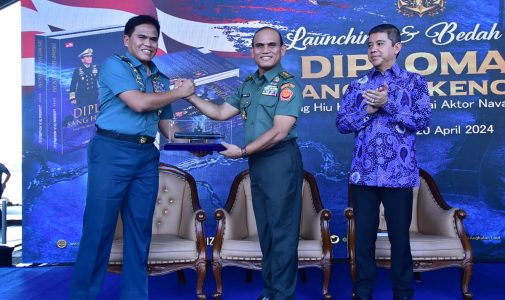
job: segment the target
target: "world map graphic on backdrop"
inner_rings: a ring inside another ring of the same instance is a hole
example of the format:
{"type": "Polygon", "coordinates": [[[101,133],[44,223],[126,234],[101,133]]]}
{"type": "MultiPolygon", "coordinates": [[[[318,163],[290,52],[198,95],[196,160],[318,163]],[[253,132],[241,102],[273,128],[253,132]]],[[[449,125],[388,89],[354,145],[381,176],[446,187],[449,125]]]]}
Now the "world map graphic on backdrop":
{"type": "MultiPolygon", "coordinates": [[[[91,128],[99,106],[84,107],[68,106],[68,93],[71,75],[78,62],[76,55],[87,47],[78,46],[78,37],[94,35],[98,38],[92,42],[98,66],[105,56],[124,51],[120,35],[103,43],[97,42],[104,29],[122,25],[131,17],[138,14],[152,14],[161,21],[161,35],[158,59],[162,60],[200,48],[227,62],[230,76],[197,86],[197,93],[219,104],[256,68],[249,54],[250,40],[256,29],[267,25],[279,28],[288,50],[282,64],[286,70],[294,75],[303,87],[304,103],[299,119],[299,140],[305,169],[315,175],[325,207],[332,211],[331,230],[335,258],[346,258],[346,221],[342,213],[347,204],[347,179],[353,144],[353,135],[340,135],[335,128],[335,118],[347,85],[371,67],[366,58],[367,31],[378,23],[392,23],[402,30],[403,48],[398,59],[399,65],[425,76],[429,84],[433,114],[429,128],[418,134],[417,147],[420,166],[433,175],[448,203],[467,211],[466,227],[477,259],[505,259],[505,118],[505,79],[503,1],[371,1],[327,0],[239,1],[225,0],[214,3],[207,1],[178,1],[176,6],[169,1],[22,0],[23,112],[23,261],[28,262],[71,262],[75,258],[81,231],[87,179],[86,146],[89,137],[85,130],[68,134],[72,147],[61,146],[57,132],[69,132],[69,123],[78,128],[91,128]],[[53,110],[55,102],[66,115],[58,122],[51,121],[59,110],[53,110]],[[57,36],[61,48],[52,47],[50,41],[57,36]],[[58,48],[78,53],[59,56],[58,48]],[[54,52],[41,47],[45,42],[54,52]],[[62,151],[54,151],[49,145],[54,145],[62,151]]],[[[216,224],[212,217],[213,210],[224,205],[233,177],[248,166],[244,159],[228,160],[217,154],[199,158],[183,152],[162,151],[161,160],[190,172],[197,181],[200,200],[209,217],[205,223],[206,236],[213,237],[216,224]]],[[[200,122],[204,118],[181,101],[174,105],[176,118],[200,122]]],[[[234,143],[243,144],[242,120],[238,117],[231,122],[234,143]]],[[[178,61],[167,62],[178,66],[178,61]]]]}

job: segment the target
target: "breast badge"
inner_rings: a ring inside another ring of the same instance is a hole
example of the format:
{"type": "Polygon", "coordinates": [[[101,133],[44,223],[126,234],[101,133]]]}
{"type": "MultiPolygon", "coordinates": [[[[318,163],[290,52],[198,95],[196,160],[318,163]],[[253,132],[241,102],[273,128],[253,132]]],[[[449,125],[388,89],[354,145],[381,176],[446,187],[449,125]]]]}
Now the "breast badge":
{"type": "Polygon", "coordinates": [[[271,96],[277,96],[278,87],[274,85],[269,85],[265,86],[262,92],[262,95],[271,96]]]}

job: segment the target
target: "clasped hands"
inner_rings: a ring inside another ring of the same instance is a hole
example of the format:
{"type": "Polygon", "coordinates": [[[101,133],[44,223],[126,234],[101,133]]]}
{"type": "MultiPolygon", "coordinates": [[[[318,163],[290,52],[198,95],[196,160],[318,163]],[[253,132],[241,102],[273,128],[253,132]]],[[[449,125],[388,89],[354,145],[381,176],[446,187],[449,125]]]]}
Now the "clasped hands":
{"type": "MultiPolygon", "coordinates": [[[[179,78],[174,80],[174,90],[179,90],[181,93],[181,97],[185,99],[189,97],[195,93],[195,84],[193,80],[184,78],[179,78]]],[[[211,151],[191,151],[194,155],[198,157],[202,157],[208,155],[212,153],[211,151]]]]}
{"type": "Polygon", "coordinates": [[[380,108],[385,106],[388,100],[388,87],[387,83],[384,83],[384,84],[375,90],[367,90],[362,94],[364,99],[365,99],[367,105],[366,109],[368,114],[374,113],[378,111],[380,108]]]}
{"type": "MultiPolygon", "coordinates": [[[[184,99],[189,101],[189,99],[195,92],[195,85],[193,81],[194,80],[181,78],[182,79],[174,79],[174,89],[180,89],[184,99]]],[[[220,152],[218,152],[222,155],[228,158],[238,158],[242,157],[242,149],[238,146],[233,144],[229,144],[225,142],[220,143],[227,149],[220,152]]],[[[201,157],[209,154],[212,152],[204,151],[196,151],[198,152],[193,152],[196,156],[201,157]]]]}
{"type": "Polygon", "coordinates": [[[191,79],[181,78],[179,78],[174,80],[174,89],[176,89],[180,91],[182,95],[183,98],[189,97],[195,93],[195,84],[193,80],[191,79]]]}

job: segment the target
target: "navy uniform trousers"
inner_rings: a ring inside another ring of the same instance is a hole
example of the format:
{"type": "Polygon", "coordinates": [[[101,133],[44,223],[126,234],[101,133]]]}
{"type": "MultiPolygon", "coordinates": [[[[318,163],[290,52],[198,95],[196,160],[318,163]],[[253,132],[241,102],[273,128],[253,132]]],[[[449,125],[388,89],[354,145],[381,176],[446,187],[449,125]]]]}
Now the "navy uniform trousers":
{"type": "Polygon", "coordinates": [[[81,239],[73,276],[71,291],[71,299],[95,299],[100,291],[106,271],[119,212],[121,212],[123,223],[123,235],[124,241],[121,292],[121,299],[148,299],[147,261],[152,231],[152,219],[158,190],[159,180],[158,166],[159,160],[159,152],[152,143],[141,144],[95,135],[88,146],[88,184],[86,205],[83,222],[83,234],[81,239]]]}
{"type": "Polygon", "coordinates": [[[251,155],[249,159],[252,199],[262,254],[262,270],[263,290],[262,295],[276,300],[294,299],[297,278],[298,258],[297,252],[299,239],[301,212],[301,194],[303,179],[303,168],[300,151],[294,138],[280,143],[266,151],[251,155]]]}
{"type": "Polygon", "coordinates": [[[376,279],[375,244],[379,222],[380,203],[383,203],[385,216],[391,248],[391,275],[394,297],[405,297],[409,300],[413,293],[412,285],[413,277],[413,265],[409,239],[409,229],[412,216],[413,194],[412,188],[393,188],[352,185],[351,200],[355,218],[357,279],[353,286],[353,291],[361,299],[369,299],[376,279]]]}

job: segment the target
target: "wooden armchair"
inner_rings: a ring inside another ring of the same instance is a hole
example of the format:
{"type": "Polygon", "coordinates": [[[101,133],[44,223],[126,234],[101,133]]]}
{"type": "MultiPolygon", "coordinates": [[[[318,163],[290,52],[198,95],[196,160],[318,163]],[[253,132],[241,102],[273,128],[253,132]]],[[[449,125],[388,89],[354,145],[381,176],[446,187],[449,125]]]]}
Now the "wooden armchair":
{"type": "MultiPolygon", "coordinates": [[[[420,276],[419,272],[434,270],[447,267],[462,267],[461,291],[464,299],[472,299],[472,293],[468,290],[473,267],[473,253],[470,243],[463,226],[463,220],[466,216],[466,211],[450,207],[443,199],[433,178],[425,171],[420,168],[420,186],[414,189],[413,210],[412,220],[410,228],[410,243],[416,276],[420,276]]],[[[352,281],[357,279],[355,256],[355,231],[353,209],[350,207],[345,209],[345,215],[348,220],[348,252],[351,268],[352,281]]],[[[377,236],[375,255],[377,266],[381,267],[390,268],[390,244],[387,236],[377,236]]],[[[383,208],[381,203],[379,230],[387,231],[383,208]]],[[[352,192],[351,185],[349,185],[349,203],[351,203],[350,196],[352,192]]]]}
{"type": "MultiPolygon", "coordinates": [[[[249,171],[245,170],[234,178],[225,208],[216,210],[215,217],[218,221],[216,234],[214,242],[212,264],[216,287],[214,298],[220,299],[222,291],[221,268],[228,266],[234,266],[257,270],[261,269],[261,263],[262,255],[260,247],[252,204],[249,171]]],[[[330,281],[332,256],[329,227],[330,211],[323,208],[315,179],[309,172],[304,172],[304,178],[302,190],[302,210],[299,247],[298,248],[298,268],[317,267],[323,270],[323,286],[322,291],[325,299],[332,299],[327,287],[330,281]]]]}
{"type": "MultiPolygon", "coordinates": [[[[203,222],[206,218],[206,214],[200,207],[194,177],[182,170],[170,165],[160,164],[159,185],[158,197],[154,213],[152,229],[153,233],[148,260],[148,275],[162,275],[170,272],[177,271],[181,282],[185,282],[184,275],[181,270],[187,268],[194,269],[197,273],[197,299],[206,299],[203,290],[203,284],[206,273],[206,244],[203,229],[203,222]]],[[[119,218],[111,251],[108,270],[112,272],[121,272],[123,252],[123,228],[121,218],[119,218]]]]}

